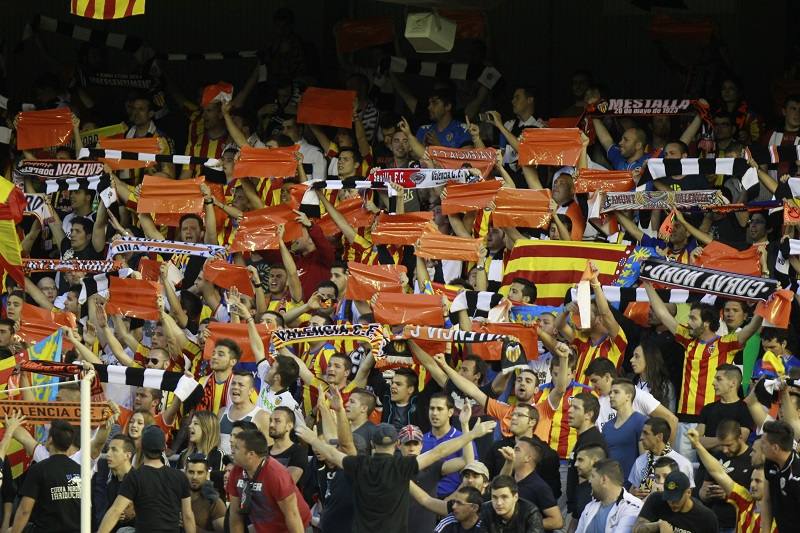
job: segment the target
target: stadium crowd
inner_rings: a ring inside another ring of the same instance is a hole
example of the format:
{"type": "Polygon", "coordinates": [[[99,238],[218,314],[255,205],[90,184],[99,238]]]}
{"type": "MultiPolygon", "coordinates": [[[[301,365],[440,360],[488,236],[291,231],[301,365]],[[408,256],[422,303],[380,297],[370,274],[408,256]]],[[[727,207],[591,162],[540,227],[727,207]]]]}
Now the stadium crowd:
{"type": "MultiPolygon", "coordinates": [[[[537,91],[505,72],[502,80],[426,78],[387,67],[384,47],[340,56],[340,81],[325,86],[346,90],[349,128],[302,121],[312,88],[322,87],[289,10],[275,13],[273,41],[245,81],[207,85],[190,99],[159,61],[131,65],[126,74],[148,82],[145,90],[99,83],[109,69],[103,47],[83,43],[73,68],[45,73],[48,50],[35,35],[43,69],[20,108],[8,101],[4,119],[13,136],[1,149],[0,216],[12,229],[1,236],[3,283],[0,347],[4,400],[78,402],[77,383],[63,375],[54,397],[37,395],[31,361],[83,362],[101,377],[92,401],[110,406],[92,436],[92,529],[101,532],[253,531],[260,532],[637,532],[793,531],[800,514],[800,461],[795,450],[800,424],[797,285],[800,261],[796,224],[782,212],[795,209],[792,182],[799,160],[756,161],[757,148],[800,146],[800,95],[787,96],[774,124],[746,102],[741,83],[728,69],[713,72],[716,90],[680,109],[641,115],[608,109],[611,95],[589,71],[573,72],[567,108],[547,120],[537,117],[537,91]],[[705,276],[720,245],[736,263],[756,264],[756,273],[727,270],[740,279],[772,280],[787,292],[788,322],[768,321],[754,298],[737,298],[734,289],[694,291],[681,301],[681,280],[661,284],[642,265],[655,259],[705,276]],[[520,158],[556,128],[579,128],[576,158],[567,165],[520,158]],[[62,144],[17,149],[41,111],[67,113],[70,127],[62,144]],[[591,207],[606,194],[585,184],[606,172],[629,185],[604,192],[641,191],[626,206],[595,214],[591,207]],[[249,175],[243,166],[271,149],[292,171],[285,175],[249,175]],[[79,161],[103,160],[98,179],[62,175],[53,161],[79,161]],[[704,173],[692,160],[747,159],[742,171],[704,173]],[[378,187],[379,169],[420,169],[378,187]],[[86,134],[121,121],[126,123],[108,143],[86,134]],[[621,283],[621,265],[638,261],[640,278],[621,283]],[[439,167],[459,182],[424,186],[439,167]],[[691,191],[713,191],[708,202],[680,203],[691,191]],[[660,176],[651,160],[691,170],[660,176]],[[143,161],[148,139],[162,156],[192,155],[143,161]],[[437,148],[467,162],[447,168],[437,148]],[[423,246],[427,237],[441,238],[442,247],[423,246]],[[131,156],[108,157],[116,145],[131,156]],[[545,197],[544,208],[526,204],[545,197]]],[[[1,444],[3,531],[79,532],[81,485],[79,427],[58,419],[43,428],[17,413],[6,415],[1,444]]],[[[315,117],[342,111],[330,103],[315,117]]],[[[216,78],[210,61],[202,63],[209,80],[216,78]]]]}

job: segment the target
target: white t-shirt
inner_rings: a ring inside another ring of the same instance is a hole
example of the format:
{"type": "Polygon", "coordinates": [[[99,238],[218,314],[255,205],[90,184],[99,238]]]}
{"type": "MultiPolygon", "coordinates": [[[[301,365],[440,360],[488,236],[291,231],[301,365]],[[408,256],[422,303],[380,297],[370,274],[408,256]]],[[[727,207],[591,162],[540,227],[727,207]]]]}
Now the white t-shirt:
{"type": "Polygon", "coordinates": [[[259,393],[256,402],[256,406],[271,414],[277,406],[283,406],[288,407],[294,411],[296,415],[298,423],[302,423],[303,419],[302,412],[298,403],[289,391],[285,390],[277,394],[272,390],[266,379],[267,374],[271,366],[265,358],[257,365],[257,374],[261,382],[259,393]]]}
{"type": "MultiPolygon", "coordinates": [[[[648,459],[648,453],[646,452],[637,458],[631,471],[628,480],[632,487],[640,487],[648,459]]],[[[694,479],[694,469],[692,463],[683,456],[674,450],[672,450],[665,455],[675,460],[679,467],[679,470],[685,474],[689,479],[691,488],[695,486],[694,479]]]]}
{"type": "MultiPolygon", "coordinates": [[[[661,405],[659,401],[648,392],[637,388],[633,403],[633,410],[646,416],[648,416],[661,405]]],[[[610,406],[610,400],[608,395],[598,397],[600,406],[599,413],[596,423],[597,427],[601,431],[604,424],[612,419],[616,417],[616,410],[610,406]]]]}

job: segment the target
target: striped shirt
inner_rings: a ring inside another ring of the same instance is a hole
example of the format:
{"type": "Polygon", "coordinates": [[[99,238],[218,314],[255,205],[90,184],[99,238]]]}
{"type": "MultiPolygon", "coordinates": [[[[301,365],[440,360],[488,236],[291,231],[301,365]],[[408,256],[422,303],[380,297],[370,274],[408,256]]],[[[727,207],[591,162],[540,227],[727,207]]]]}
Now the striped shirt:
{"type": "MultiPolygon", "coordinates": [[[[755,502],[749,491],[743,486],[735,482],[733,488],[726,498],[726,502],[731,504],[736,510],[736,529],[737,533],[758,533],[761,529],[761,514],[755,510],[755,502]]],[[[769,529],[773,533],[777,533],[777,526],[773,519],[772,527],[769,529]]]]}
{"type": "MultiPolygon", "coordinates": [[[[229,143],[229,136],[227,132],[219,138],[215,139],[210,138],[205,130],[205,126],[202,117],[202,110],[197,110],[190,116],[189,136],[184,154],[191,156],[221,159],[224,148],[229,143]]],[[[191,177],[197,177],[203,174],[203,165],[191,165],[191,177]]]]}
{"type": "MultiPolygon", "coordinates": [[[[313,374],[316,379],[321,379],[325,373],[330,359],[337,351],[333,344],[326,342],[316,352],[304,351],[301,359],[313,374]]],[[[303,409],[306,414],[310,414],[316,404],[318,392],[315,387],[304,384],[303,389],[303,409]]]]}
{"type": "Polygon", "coordinates": [[[543,440],[548,443],[553,450],[557,452],[562,460],[569,459],[577,439],[577,431],[569,426],[569,398],[582,392],[591,392],[591,388],[577,382],[573,381],[564,394],[558,406],[552,408],[549,401],[545,402],[554,386],[553,382],[545,384],[540,387],[536,404],[540,411],[540,416],[550,415],[551,419],[549,434],[543,440]]]}
{"type": "Polygon", "coordinates": [[[575,337],[572,342],[578,352],[578,356],[575,381],[585,385],[589,385],[588,378],[585,374],[587,368],[592,361],[599,358],[604,358],[609,359],[619,370],[628,342],[624,332],[621,327],[616,337],[612,338],[608,335],[604,336],[599,343],[593,344],[590,338],[578,330],[575,331],[575,337]]]}
{"type": "Polygon", "coordinates": [[[674,339],[685,348],[685,355],[681,388],[678,400],[677,415],[698,416],[705,405],[712,403],[716,397],[713,387],[713,378],[719,365],[732,363],[736,354],[743,348],[735,332],[721,337],[717,336],[706,342],[691,338],[687,327],[679,324],[674,339]]]}

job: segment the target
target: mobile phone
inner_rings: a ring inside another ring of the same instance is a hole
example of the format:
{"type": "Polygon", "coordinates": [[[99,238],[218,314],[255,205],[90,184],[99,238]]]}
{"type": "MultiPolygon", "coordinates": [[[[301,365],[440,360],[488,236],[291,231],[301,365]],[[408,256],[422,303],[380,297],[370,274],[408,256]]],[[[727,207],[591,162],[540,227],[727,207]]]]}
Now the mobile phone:
{"type": "Polygon", "coordinates": [[[480,112],[482,113],[478,113],[478,120],[481,122],[493,122],[492,117],[489,112],[480,112]]]}

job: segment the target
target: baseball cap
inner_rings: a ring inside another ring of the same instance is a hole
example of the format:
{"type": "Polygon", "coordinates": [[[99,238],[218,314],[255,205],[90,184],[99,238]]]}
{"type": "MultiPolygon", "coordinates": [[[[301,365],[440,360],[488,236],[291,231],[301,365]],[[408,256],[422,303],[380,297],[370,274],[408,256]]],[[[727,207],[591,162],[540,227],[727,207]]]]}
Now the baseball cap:
{"type": "Polygon", "coordinates": [[[488,480],[491,478],[488,469],[482,462],[478,461],[473,461],[461,469],[462,474],[467,471],[482,475],[488,480]]]}
{"type": "Polygon", "coordinates": [[[161,428],[155,425],[150,425],[143,429],[141,440],[141,447],[143,451],[157,452],[164,451],[166,446],[164,433],[161,428]]]}
{"type": "Polygon", "coordinates": [[[382,423],[377,425],[371,436],[372,445],[387,445],[395,443],[398,438],[398,433],[396,429],[392,424],[382,423]]]}
{"type": "Polygon", "coordinates": [[[674,502],[681,499],[686,489],[690,488],[690,483],[688,478],[682,471],[673,471],[665,478],[663,497],[664,501],[670,502],[674,502]]]}
{"type": "Polygon", "coordinates": [[[399,433],[398,437],[401,444],[414,441],[422,443],[423,439],[423,434],[419,427],[412,425],[407,425],[402,428],[399,433]]]}

